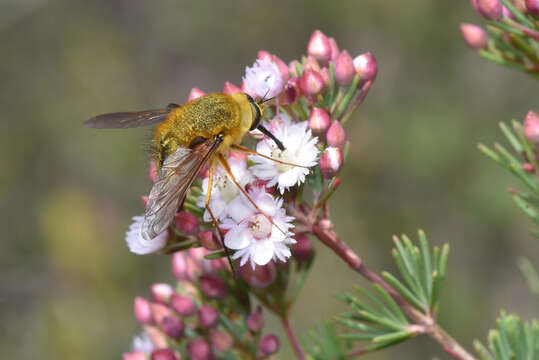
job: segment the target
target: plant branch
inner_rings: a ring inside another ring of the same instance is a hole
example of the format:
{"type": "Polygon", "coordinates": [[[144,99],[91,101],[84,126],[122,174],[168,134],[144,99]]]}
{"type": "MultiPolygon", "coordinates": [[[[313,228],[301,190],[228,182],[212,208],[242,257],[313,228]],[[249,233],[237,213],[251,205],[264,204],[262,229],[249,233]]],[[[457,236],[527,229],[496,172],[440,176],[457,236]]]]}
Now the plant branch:
{"type": "Polygon", "coordinates": [[[319,219],[311,223],[309,217],[295,207],[290,206],[290,210],[300,223],[305,226],[310,226],[311,231],[321,242],[332,250],[354,270],[360,274],[372,283],[381,286],[395,301],[407,316],[417,324],[424,328],[424,333],[428,335],[440,344],[449,355],[458,360],[475,360],[475,358],[469,353],[454,339],[444,330],[436,324],[435,319],[430,315],[425,315],[414,307],[379,275],[367,267],[361,258],[343,241],[338,236],[333,230],[333,226],[330,220],[326,218],[319,219]]]}
{"type": "Polygon", "coordinates": [[[281,320],[283,327],[292,346],[296,355],[297,359],[301,360],[305,360],[305,355],[303,350],[290,324],[289,319],[287,314],[286,316],[281,318],[281,320]]]}

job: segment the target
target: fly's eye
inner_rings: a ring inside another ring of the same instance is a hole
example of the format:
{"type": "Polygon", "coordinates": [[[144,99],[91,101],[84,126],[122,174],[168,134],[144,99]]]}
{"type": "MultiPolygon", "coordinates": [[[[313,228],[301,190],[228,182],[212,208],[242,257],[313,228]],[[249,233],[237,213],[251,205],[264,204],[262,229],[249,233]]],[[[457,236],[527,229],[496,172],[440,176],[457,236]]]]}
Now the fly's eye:
{"type": "Polygon", "coordinates": [[[254,100],[249,94],[245,93],[244,94],[247,98],[249,102],[253,104],[254,102],[254,100]]]}

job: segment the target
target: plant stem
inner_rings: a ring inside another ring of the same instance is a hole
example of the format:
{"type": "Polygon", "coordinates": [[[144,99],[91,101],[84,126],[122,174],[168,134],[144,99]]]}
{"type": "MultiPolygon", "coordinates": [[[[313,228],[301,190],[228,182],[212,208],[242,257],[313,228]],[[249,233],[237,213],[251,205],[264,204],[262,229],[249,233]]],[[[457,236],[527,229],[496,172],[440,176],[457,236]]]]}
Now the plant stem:
{"type": "Polygon", "coordinates": [[[297,359],[301,360],[305,360],[305,355],[303,350],[290,324],[288,314],[281,318],[281,321],[284,329],[293,348],[296,355],[297,359]]]}
{"type": "Polygon", "coordinates": [[[455,340],[440,327],[435,322],[434,318],[429,315],[425,315],[414,307],[381,277],[366,266],[362,259],[343,241],[337,236],[329,219],[324,218],[314,222],[309,219],[305,212],[291,206],[291,211],[298,221],[304,225],[309,225],[312,233],[325,245],[329,247],[333,251],[354,270],[371,282],[380,286],[391,296],[406,315],[418,325],[424,327],[424,332],[440,344],[449,355],[458,360],[475,360],[475,358],[469,353],[455,340]]]}
{"type": "Polygon", "coordinates": [[[346,355],[348,358],[357,357],[355,356],[360,356],[368,352],[368,350],[364,348],[358,348],[360,349],[353,350],[346,355]]]}

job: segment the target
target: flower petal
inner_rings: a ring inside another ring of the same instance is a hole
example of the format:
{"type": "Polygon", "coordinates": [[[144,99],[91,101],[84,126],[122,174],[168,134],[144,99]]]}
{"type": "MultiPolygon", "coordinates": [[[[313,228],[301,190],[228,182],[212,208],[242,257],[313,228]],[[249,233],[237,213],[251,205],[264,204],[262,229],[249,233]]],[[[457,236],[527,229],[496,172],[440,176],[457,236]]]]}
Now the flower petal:
{"type": "Polygon", "coordinates": [[[244,224],[241,224],[231,229],[225,234],[224,242],[226,247],[231,249],[236,250],[242,249],[248,247],[253,239],[248,229],[244,224]]]}
{"type": "Polygon", "coordinates": [[[272,258],[274,254],[274,243],[270,240],[260,240],[253,243],[250,249],[252,260],[258,265],[266,265],[272,258]]]}

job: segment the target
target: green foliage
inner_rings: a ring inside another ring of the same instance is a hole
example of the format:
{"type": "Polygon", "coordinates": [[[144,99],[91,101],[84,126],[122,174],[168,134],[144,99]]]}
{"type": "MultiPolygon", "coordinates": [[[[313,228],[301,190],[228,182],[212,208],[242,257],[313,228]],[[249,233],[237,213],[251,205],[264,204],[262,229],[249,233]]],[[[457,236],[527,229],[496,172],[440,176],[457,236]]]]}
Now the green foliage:
{"type": "Polygon", "coordinates": [[[357,289],[362,295],[362,299],[346,294],[337,296],[351,307],[351,312],[342,315],[338,318],[337,322],[350,330],[339,335],[342,339],[351,340],[369,341],[370,345],[363,349],[362,352],[368,352],[377,350],[395,344],[415,335],[413,328],[402,311],[396,303],[386,291],[382,289],[379,285],[375,284],[374,287],[376,295],[366,290],[359,287],[357,289]]]}
{"type": "Polygon", "coordinates": [[[490,331],[487,338],[488,342],[488,348],[478,341],[474,341],[474,346],[481,360],[533,360],[539,358],[539,324],[535,319],[531,322],[522,322],[518,316],[512,314],[508,315],[502,311],[497,321],[497,328],[490,331]]]}
{"type": "Polygon", "coordinates": [[[305,347],[307,350],[307,359],[325,360],[328,359],[340,360],[347,359],[343,344],[339,338],[335,329],[330,323],[319,323],[316,330],[309,331],[308,338],[304,341],[305,347]]]}
{"type": "Polygon", "coordinates": [[[488,60],[501,65],[517,69],[528,73],[533,76],[538,77],[537,67],[539,64],[539,46],[538,35],[539,25],[532,15],[519,12],[509,0],[501,0],[506,8],[513,14],[513,19],[505,16],[499,20],[493,21],[487,21],[487,28],[490,36],[489,37],[487,48],[479,50],[479,55],[488,60]]]}
{"type": "Polygon", "coordinates": [[[528,284],[530,291],[539,297],[539,275],[537,271],[533,266],[529,260],[525,258],[521,258],[519,262],[519,266],[521,271],[525,278],[528,284]]]}
{"type": "MultiPolygon", "coordinates": [[[[411,323],[399,305],[390,294],[379,284],[373,284],[373,290],[367,290],[358,286],[359,297],[348,294],[342,294],[337,297],[349,305],[350,311],[339,316],[336,322],[346,330],[338,334],[340,339],[345,340],[347,344],[356,341],[366,341],[370,343],[364,347],[352,352],[357,355],[378,350],[396,344],[416,335],[423,333],[423,326],[411,323]]],[[[393,250],[393,256],[404,281],[387,272],[381,273],[389,285],[412,305],[429,316],[433,316],[438,304],[439,295],[445,274],[449,250],[448,246],[444,245],[441,250],[436,247],[431,251],[427,238],[423,231],[419,231],[419,246],[415,246],[407,236],[395,237],[394,241],[396,246],[393,250]]],[[[310,335],[315,345],[312,351],[318,356],[330,354],[335,354],[336,348],[343,349],[338,341],[324,339],[314,334],[310,335]]],[[[319,329],[318,334],[330,333],[329,327],[319,329]]]]}
{"type": "MultiPolygon", "coordinates": [[[[512,154],[500,144],[495,144],[493,150],[482,144],[478,145],[479,150],[503,168],[514,175],[525,185],[528,190],[527,192],[511,189],[509,191],[512,195],[513,200],[520,209],[537,224],[539,224],[539,184],[534,175],[523,170],[524,163],[529,163],[537,170],[537,164],[532,144],[525,139],[522,126],[517,120],[512,120],[512,130],[504,122],[500,123],[500,128],[513,149],[518,155],[520,159],[512,154]]],[[[539,231],[533,231],[534,236],[539,237],[539,231]]]]}
{"type": "Polygon", "coordinates": [[[401,235],[401,239],[395,236],[394,240],[396,247],[392,250],[393,257],[404,282],[398,279],[388,272],[382,272],[383,278],[396,290],[414,306],[419,310],[428,315],[437,313],[440,292],[445,276],[447,263],[449,252],[449,247],[446,243],[441,249],[435,246],[431,254],[427,238],[424,232],[421,229],[418,233],[419,241],[419,248],[413,245],[412,241],[405,235],[401,235]]]}

